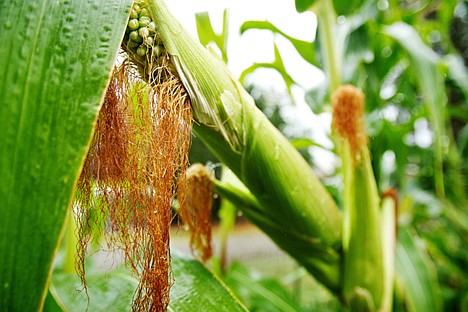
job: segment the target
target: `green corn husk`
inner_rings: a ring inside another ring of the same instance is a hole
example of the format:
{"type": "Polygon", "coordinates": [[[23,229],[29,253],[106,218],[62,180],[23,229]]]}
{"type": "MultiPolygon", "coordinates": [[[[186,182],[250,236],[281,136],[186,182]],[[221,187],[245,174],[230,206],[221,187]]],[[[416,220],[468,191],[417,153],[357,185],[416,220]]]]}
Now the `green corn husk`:
{"type": "Polygon", "coordinates": [[[148,8],[159,31],[165,48],[168,52],[184,86],[190,96],[195,123],[194,129],[197,134],[220,159],[236,174],[249,190],[251,198],[257,204],[244,207],[244,213],[279,245],[309,270],[321,282],[336,293],[340,292],[341,234],[341,215],[333,200],[307,163],[288,141],[255,106],[254,101],[235,78],[231,75],[222,61],[210,53],[188,34],[171,14],[162,0],[148,1],[148,8]]]}
{"type": "Polygon", "coordinates": [[[345,300],[350,303],[351,309],[355,311],[374,311],[379,306],[382,296],[384,284],[383,257],[381,231],[381,219],[379,209],[380,201],[372,171],[369,154],[356,166],[343,159],[345,182],[345,209],[344,242],[343,242],[345,257],[344,262],[343,291],[345,300]],[[364,309],[362,305],[352,306],[357,302],[362,303],[363,297],[368,309],[364,309]]]}
{"type": "Polygon", "coordinates": [[[394,245],[395,235],[394,231],[395,219],[392,215],[392,207],[389,202],[385,201],[382,210],[375,178],[373,173],[364,122],[364,95],[354,86],[346,85],[337,89],[332,98],[334,110],[333,128],[338,140],[342,163],[342,169],[344,180],[344,202],[343,239],[344,257],[343,280],[343,298],[352,311],[391,311],[390,301],[392,293],[394,245]]]}

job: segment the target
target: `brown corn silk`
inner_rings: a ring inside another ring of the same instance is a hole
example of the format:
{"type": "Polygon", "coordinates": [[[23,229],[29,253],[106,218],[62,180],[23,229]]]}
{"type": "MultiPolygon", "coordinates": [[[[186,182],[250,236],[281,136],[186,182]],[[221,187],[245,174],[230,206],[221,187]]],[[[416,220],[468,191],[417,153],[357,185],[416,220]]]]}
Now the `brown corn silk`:
{"type": "Polygon", "coordinates": [[[168,55],[164,55],[143,71],[152,73],[145,84],[138,76],[136,68],[127,61],[116,70],[110,82],[98,119],[94,136],[79,181],[74,211],[77,219],[79,240],[76,268],[86,290],[84,261],[87,247],[95,233],[104,233],[109,248],[123,249],[126,261],[136,274],[140,281],[134,296],[133,311],[166,311],[169,301],[169,292],[172,281],[170,266],[169,233],[172,219],[172,202],[177,191],[179,179],[184,173],[188,163],[188,156],[192,118],[189,98],[178,77],[174,76],[168,55]]]}
{"type": "Polygon", "coordinates": [[[211,171],[201,164],[195,164],[189,167],[182,182],[178,192],[179,206],[178,214],[182,219],[184,223],[189,229],[191,234],[190,239],[190,247],[193,255],[201,261],[204,262],[212,256],[212,251],[211,236],[212,230],[211,215],[213,200],[214,189],[213,182],[214,177],[211,171]]]}
{"type": "Polygon", "coordinates": [[[364,94],[357,88],[351,85],[343,85],[336,90],[332,96],[333,116],[333,127],[341,139],[347,141],[350,147],[355,162],[360,160],[360,147],[367,145],[367,138],[365,130],[364,115],[364,107],[365,103],[364,94]]]}

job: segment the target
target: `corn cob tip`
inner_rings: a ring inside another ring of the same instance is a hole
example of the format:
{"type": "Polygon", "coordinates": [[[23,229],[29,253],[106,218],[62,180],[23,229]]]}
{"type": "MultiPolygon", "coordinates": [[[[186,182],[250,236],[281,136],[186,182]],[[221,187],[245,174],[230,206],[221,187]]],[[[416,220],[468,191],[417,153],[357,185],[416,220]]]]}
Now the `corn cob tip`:
{"type": "Polygon", "coordinates": [[[132,62],[136,64],[144,75],[150,74],[152,68],[152,64],[162,55],[165,49],[156,25],[152,18],[146,2],[143,0],[136,0],[130,12],[130,16],[122,44],[123,49],[128,55],[132,62]]]}
{"type": "Polygon", "coordinates": [[[348,142],[355,160],[360,160],[360,147],[367,145],[367,139],[364,122],[364,106],[365,104],[364,95],[357,87],[350,85],[343,85],[335,91],[336,92],[332,95],[333,117],[333,128],[339,136],[342,139],[348,142]]]}

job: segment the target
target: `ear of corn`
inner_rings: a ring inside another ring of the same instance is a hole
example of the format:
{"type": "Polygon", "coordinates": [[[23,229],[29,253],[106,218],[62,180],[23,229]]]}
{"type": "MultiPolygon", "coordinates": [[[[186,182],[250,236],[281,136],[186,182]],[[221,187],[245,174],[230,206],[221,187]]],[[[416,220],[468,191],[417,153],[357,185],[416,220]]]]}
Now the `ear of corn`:
{"type": "Polygon", "coordinates": [[[343,281],[343,297],[353,311],[374,311],[381,308],[384,304],[388,309],[387,295],[391,296],[392,290],[390,282],[393,278],[393,266],[391,262],[394,247],[384,245],[383,234],[385,233],[386,243],[391,243],[391,233],[388,226],[394,227],[394,218],[389,218],[390,210],[385,204],[385,215],[388,219],[383,219],[380,207],[380,200],[371,164],[370,154],[367,145],[364,121],[364,96],[357,88],[347,85],[337,89],[332,98],[334,112],[333,127],[338,139],[339,149],[341,153],[343,175],[344,179],[344,211],[343,236],[344,258],[343,281]],[[384,256],[384,252],[387,248],[391,249],[384,256]]]}
{"type": "Polygon", "coordinates": [[[136,0],[133,5],[130,14],[130,18],[128,22],[125,34],[123,39],[122,46],[132,59],[138,66],[143,77],[147,76],[152,67],[152,62],[160,57],[164,51],[164,47],[159,33],[147,7],[147,3],[143,0],[136,0]]]}
{"type": "Polygon", "coordinates": [[[249,214],[250,219],[271,236],[280,247],[286,250],[328,287],[338,293],[339,287],[341,236],[341,216],[334,202],[307,163],[285,138],[255,106],[252,98],[232,76],[220,59],[213,56],[187,33],[171,14],[163,1],[148,1],[148,7],[167,50],[183,84],[190,96],[195,123],[194,130],[210,148],[244,183],[258,203],[258,207],[249,214]]]}

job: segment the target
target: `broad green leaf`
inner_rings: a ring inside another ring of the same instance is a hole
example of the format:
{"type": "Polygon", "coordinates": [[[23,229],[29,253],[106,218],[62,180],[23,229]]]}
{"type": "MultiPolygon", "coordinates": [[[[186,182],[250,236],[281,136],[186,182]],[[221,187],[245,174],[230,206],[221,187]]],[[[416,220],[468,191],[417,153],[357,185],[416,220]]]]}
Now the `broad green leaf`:
{"type": "Polygon", "coordinates": [[[174,285],[171,289],[169,311],[183,312],[202,311],[247,311],[245,307],[233,295],[229,289],[197,260],[179,255],[173,253],[172,266],[175,281],[174,285]]]}
{"type": "MultiPolygon", "coordinates": [[[[88,310],[89,312],[112,311],[130,311],[134,292],[139,282],[125,266],[105,272],[88,272],[87,277],[89,300],[86,294],[82,289],[79,278],[76,274],[59,272],[54,273],[52,279],[52,292],[57,300],[63,305],[66,312],[79,312],[88,310]]],[[[199,262],[195,259],[173,254],[172,259],[172,273],[175,281],[170,292],[170,303],[168,311],[229,311],[246,311],[245,307],[233,296],[229,289],[199,262]]]]}
{"type": "Polygon", "coordinates": [[[75,312],[87,311],[91,312],[104,311],[109,311],[122,312],[131,310],[131,305],[134,292],[138,284],[138,280],[131,275],[129,271],[122,269],[115,269],[104,273],[88,272],[86,278],[88,286],[88,291],[89,299],[83,289],[80,280],[76,274],[72,273],[63,273],[57,272],[52,275],[52,292],[56,300],[61,303],[65,311],[70,312],[75,312]]]}
{"type": "Polygon", "coordinates": [[[411,232],[406,228],[400,229],[397,250],[396,264],[397,280],[397,285],[403,289],[404,297],[410,312],[429,311],[442,311],[442,300],[438,282],[434,265],[428,257],[422,250],[418,248],[415,239],[415,234],[411,232]]]}
{"type": "Polygon", "coordinates": [[[64,310],[63,309],[52,294],[50,290],[47,293],[44,303],[43,310],[41,311],[46,312],[61,312],[64,310]]]}
{"type": "Polygon", "coordinates": [[[314,43],[302,40],[300,40],[288,35],[279,29],[270,22],[266,21],[248,21],[243,23],[240,30],[241,34],[250,29],[260,29],[269,30],[273,32],[281,35],[290,41],[296,49],[301,56],[307,61],[313,65],[317,66],[319,65],[317,59],[314,47],[314,43]]]}
{"type": "Polygon", "coordinates": [[[0,131],[2,135],[0,150],[0,306],[11,311],[37,311],[42,305],[46,294],[48,277],[73,192],[74,186],[87,150],[93,127],[125,27],[131,1],[81,1],[25,0],[21,1],[1,1],[0,6],[0,131]]]}
{"type": "Polygon", "coordinates": [[[264,277],[261,276],[256,272],[251,271],[246,267],[239,263],[232,263],[223,279],[231,288],[246,304],[252,311],[271,311],[294,312],[303,310],[301,306],[293,296],[277,279],[264,277]]]}

